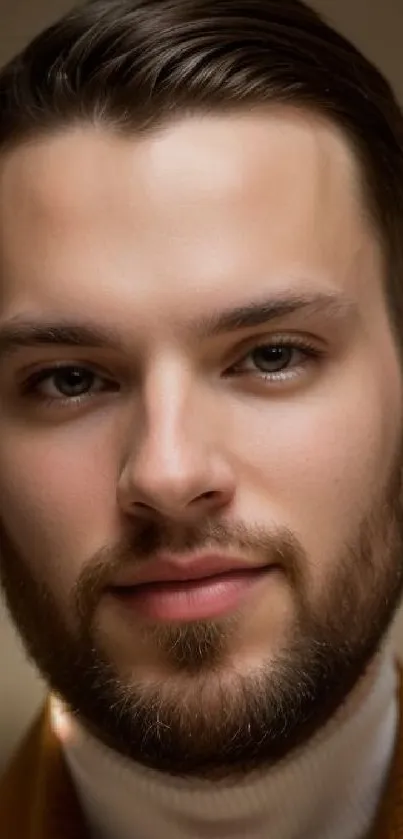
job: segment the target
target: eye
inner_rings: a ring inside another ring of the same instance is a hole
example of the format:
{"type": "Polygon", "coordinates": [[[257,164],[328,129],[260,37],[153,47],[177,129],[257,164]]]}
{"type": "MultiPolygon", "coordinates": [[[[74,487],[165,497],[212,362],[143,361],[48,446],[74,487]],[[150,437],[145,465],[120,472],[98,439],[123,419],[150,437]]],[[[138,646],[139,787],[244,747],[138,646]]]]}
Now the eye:
{"type": "Polygon", "coordinates": [[[97,393],[110,389],[113,385],[91,369],[84,366],[70,364],[53,366],[38,371],[25,381],[22,388],[23,395],[51,404],[57,403],[64,405],[68,403],[76,405],[91,398],[97,393]]]}
{"type": "Polygon", "coordinates": [[[305,368],[319,359],[323,355],[323,351],[303,339],[280,339],[255,346],[235,365],[231,369],[233,375],[248,375],[271,381],[280,381],[297,377],[303,374],[305,368]]]}

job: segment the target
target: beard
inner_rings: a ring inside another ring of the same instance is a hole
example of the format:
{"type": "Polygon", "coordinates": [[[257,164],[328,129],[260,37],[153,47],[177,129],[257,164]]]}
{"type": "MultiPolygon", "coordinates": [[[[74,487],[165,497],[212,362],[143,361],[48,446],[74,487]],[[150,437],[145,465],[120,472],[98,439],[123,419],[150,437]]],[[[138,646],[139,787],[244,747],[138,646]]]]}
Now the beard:
{"type": "Polygon", "coordinates": [[[367,669],[380,648],[400,602],[403,585],[402,451],[389,475],[388,485],[375,498],[330,572],[317,603],[312,603],[307,570],[310,561],[294,534],[289,529],[268,530],[213,521],[182,527],[180,533],[155,522],[142,522],[119,550],[103,550],[87,564],[70,595],[70,611],[77,628],[74,632],[49,585],[39,579],[0,521],[0,579],[8,607],[28,654],[50,687],[98,738],[118,752],[149,767],[175,775],[211,778],[273,765],[308,740],[336,713],[367,669]],[[136,679],[136,666],[124,673],[107,654],[97,622],[97,611],[107,581],[127,563],[133,566],[133,556],[144,562],[157,551],[183,552],[223,546],[251,551],[280,567],[293,595],[294,617],[280,647],[244,674],[228,666],[229,650],[240,626],[237,614],[222,620],[143,627],[143,640],[158,650],[171,675],[147,680],[136,679]]]}

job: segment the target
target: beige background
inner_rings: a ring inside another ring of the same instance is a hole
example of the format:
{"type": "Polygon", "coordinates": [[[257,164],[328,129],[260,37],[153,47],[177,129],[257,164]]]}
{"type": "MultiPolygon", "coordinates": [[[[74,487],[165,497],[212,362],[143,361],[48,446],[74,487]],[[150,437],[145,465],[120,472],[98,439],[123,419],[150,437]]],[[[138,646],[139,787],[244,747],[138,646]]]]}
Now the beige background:
{"type": "MultiPolygon", "coordinates": [[[[390,79],[403,103],[403,0],[316,0],[313,4],[319,10],[323,12],[369,56],[379,65],[390,79]]],[[[38,706],[43,695],[43,688],[33,669],[28,665],[4,610],[0,605],[0,771],[11,750],[38,706]]],[[[0,63],[6,61],[37,31],[72,5],[68,0],[0,0],[0,63]]],[[[394,635],[399,653],[403,656],[403,608],[395,625],[394,635]]]]}

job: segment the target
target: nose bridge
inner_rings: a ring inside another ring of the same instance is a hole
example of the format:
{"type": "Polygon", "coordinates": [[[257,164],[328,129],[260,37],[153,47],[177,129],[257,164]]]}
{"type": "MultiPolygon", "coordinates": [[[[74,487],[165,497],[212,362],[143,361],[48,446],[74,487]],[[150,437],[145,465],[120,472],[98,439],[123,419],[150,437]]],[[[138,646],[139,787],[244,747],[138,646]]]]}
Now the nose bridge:
{"type": "Polygon", "coordinates": [[[229,492],[229,475],[220,456],[220,442],[218,438],[213,440],[213,429],[218,429],[213,419],[213,399],[203,388],[187,365],[181,364],[167,364],[150,374],[145,384],[141,405],[141,428],[129,429],[129,444],[121,480],[125,495],[130,504],[137,502],[167,511],[173,511],[175,507],[183,507],[199,496],[215,493],[229,492]]]}
{"type": "Polygon", "coordinates": [[[200,406],[199,415],[196,408],[197,396],[197,388],[191,380],[190,372],[172,365],[161,370],[146,383],[143,407],[143,425],[140,444],[134,453],[134,463],[137,468],[146,470],[158,464],[160,472],[175,472],[185,469],[189,459],[197,458],[197,449],[207,442],[199,432],[198,425],[203,411],[200,406]]]}

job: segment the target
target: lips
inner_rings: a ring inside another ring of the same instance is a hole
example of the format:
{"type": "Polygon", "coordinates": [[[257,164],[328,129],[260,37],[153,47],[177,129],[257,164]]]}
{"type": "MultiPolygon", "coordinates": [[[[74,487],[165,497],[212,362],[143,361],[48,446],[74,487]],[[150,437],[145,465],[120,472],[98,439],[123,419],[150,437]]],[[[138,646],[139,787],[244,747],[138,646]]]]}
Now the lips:
{"type": "Polygon", "coordinates": [[[217,617],[238,608],[247,596],[262,580],[274,566],[257,566],[235,557],[226,557],[215,555],[173,559],[164,557],[142,568],[140,572],[116,583],[111,590],[119,604],[126,609],[130,609],[134,615],[158,621],[186,621],[199,620],[217,617]]]}
{"type": "Polygon", "coordinates": [[[126,588],[147,583],[170,582],[175,582],[204,579],[234,572],[260,570],[268,567],[268,562],[258,566],[252,562],[238,557],[214,554],[196,555],[173,557],[163,555],[156,559],[129,573],[113,583],[114,588],[126,588]]]}

